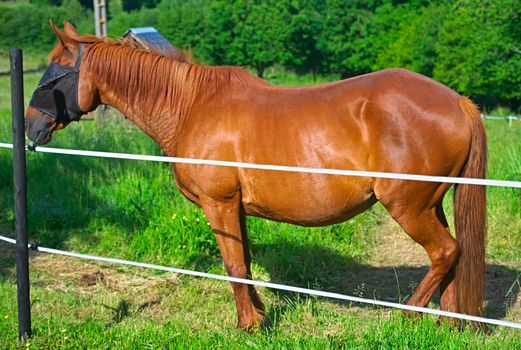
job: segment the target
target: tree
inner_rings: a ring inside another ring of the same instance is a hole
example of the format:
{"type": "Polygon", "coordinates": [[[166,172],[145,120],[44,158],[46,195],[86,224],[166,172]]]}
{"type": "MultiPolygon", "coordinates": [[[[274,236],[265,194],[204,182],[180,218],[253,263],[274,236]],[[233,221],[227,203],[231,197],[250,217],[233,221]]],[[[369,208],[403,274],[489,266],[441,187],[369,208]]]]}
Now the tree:
{"type": "Polygon", "coordinates": [[[251,66],[255,68],[259,77],[263,77],[265,69],[276,63],[282,63],[287,59],[288,55],[285,45],[287,34],[287,24],[291,21],[284,1],[267,0],[251,3],[244,1],[243,3],[245,15],[243,21],[238,23],[238,34],[233,43],[238,44],[244,53],[244,59],[243,64],[251,66]]]}
{"type": "Polygon", "coordinates": [[[242,51],[238,49],[238,45],[233,43],[236,40],[238,31],[237,24],[240,20],[241,12],[236,10],[236,2],[221,0],[211,2],[208,9],[205,34],[201,41],[202,51],[204,51],[210,63],[221,65],[235,65],[244,63],[244,56],[242,51]]]}
{"type": "Polygon", "coordinates": [[[0,38],[0,47],[6,49],[12,47],[21,47],[28,50],[39,50],[48,51],[56,42],[56,37],[50,29],[48,19],[50,19],[57,23],[61,22],[67,15],[63,8],[50,6],[38,6],[31,4],[21,4],[17,6],[7,6],[0,3],[0,21],[4,24],[2,28],[3,34],[0,38]]]}
{"type": "Polygon", "coordinates": [[[129,28],[134,27],[156,26],[160,12],[157,8],[152,9],[144,8],[139,11],[135,11],[129,12],[122,11],[113,15],[108,24],[108,31],[110,35],[118,37],[123,35],[129,28]]]}
{"type": "Polygon", "coordinates": [[[380,46],[374,44],[379,42],[377,34],[381,36],[382,32],[378,32],[378,17],[376,17],[374,12],[378,4],[377,0],[371,1],[352,1],[347,4],[341,0],[328,0],[326,3],[323,37],[328,58],[328,66],[330,71],[336,73],[340,73],[342,77],[347,77],[369,72],[375,61],[376,56],[380,46]]]}
{"type": "Polygon", "coordinates": [[[319,4],[315,1],[311,0],[301,0],[289,5],[290,20],[288,28],[287,40],[285,45],[288,51],[288,56],[285,61],[285,65],[291,69],[295,69],[296,73],[305,73],[312,72],[315,79],[316,73],[326,70],[326,57],[325,44],[322,38],[322,34],[324,27],[324,19],[321,13],[319,4]]]}
{"type": "Polygon", "coordinates": [[[153,8],[157,6],[159,4],[160,0],[122,0],[124,10],[129,12],[132,11],[140,10],[142,8],[153,8]]]}
{"type": "Polygon", "coordinates": [[[392,12],[388,13],[392,19],[401,18],[401,21],[397,27],[391,28],[392,33],[388,33],[385,39],[386,43],[380,51],[373,66],[374,69],[378,69],[390,67],[397,67],[406,68],[428,76],[432,76],[437,56],[436,46],[438,38],[439,31],[450,9],[449,5],[443,2],[439,3],[432,2],[427,4],[426,6],[414,7],[405,4],[398,7],[392,12]]]}
{"type": "Polygon", "coordinates": [[[158,7],[159,13],[157,25],[157,29],[177,47],[193,50],[194,54],[199,58],[209,63],[214,63],[211,58],[209,51],[211,51],[205,44],[205,39],[208,32],[208,24],[206,17],[208,11],[209,1],[205,0],[165,0],[158,7]]]}
{"type": "Polygon", "coordinates": [[[120,15],[124,10],[123,8],[123,4],[122,0],[111,0],[111,1],[107,3],[107,8],[109,20],[116,16],[120,15]]]}
{"type": "MultiPolygon", "coordinates": [[[[82,6],[79,0],[64,0],[60,8],[66,13],[65,17],[59,19],[58,22],[62,22],[64,18],[73,23],[80,33],[94,33],[94,25],[93,12],[91,9],[87,9],[82,6]]],[[[53,7],[49,9],[53,12],[53,7]]]]}
{"type": "Polygon", "coordinates": [[[41,6],[58,6],[62,4],[62,0],[30,0],[31,5],[32,4],[35,4],[41,6]]]}
{"type": "Polygon", "coordinates": [[[210,62],[216,64],[225,64],[249,66],[256,69],[258,76],[262,77],[266,68],[276,63],[282,63],[287,56],[285,45],[289,15],[285,2],[272,0],[258,1],[234,0],[236,1],[212,1],[208,9],[205,35],[200,42],[210,62]]]}
{"type": "Polygon", "coordinates": [[[434,70],[434,78],[446,84],[461,93],[471,96],[486,107],[493,107],[496,103],[506,102],[514,109],[520,108],[521,100],[521,53],[519,49],[521,41],[521,32],[519,24],[521,17],[521,4],[519,0],[460,0],[455,3],[442,26],[439,35],[439,41],[436,47],[438,54],[438,58],[434,70]]]}

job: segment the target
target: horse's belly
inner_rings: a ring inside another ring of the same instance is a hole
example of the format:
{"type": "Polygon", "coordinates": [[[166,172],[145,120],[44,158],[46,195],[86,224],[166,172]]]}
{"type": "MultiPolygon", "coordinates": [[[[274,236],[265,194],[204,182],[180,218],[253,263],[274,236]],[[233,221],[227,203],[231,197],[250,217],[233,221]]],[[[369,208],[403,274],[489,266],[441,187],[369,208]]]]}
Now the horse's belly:
{"type": "Polygon", "coordinates": [[[367,209],[376,202],[369,179],[334,178],[330,176],[314,175],[289,175],[280,177],[277,182],[271,182],[266,178],[255,180],[250,185],[241,183],[242,201],[247,214],[278,221],[286,222],[304,226],[323,226],[344,221],[367,209]]]}

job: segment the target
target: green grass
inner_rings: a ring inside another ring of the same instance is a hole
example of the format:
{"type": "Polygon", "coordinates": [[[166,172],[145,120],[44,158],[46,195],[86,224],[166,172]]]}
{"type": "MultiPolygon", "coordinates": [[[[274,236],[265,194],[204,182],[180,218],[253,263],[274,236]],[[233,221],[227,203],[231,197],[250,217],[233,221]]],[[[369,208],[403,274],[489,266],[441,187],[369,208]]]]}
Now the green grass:
{"type": "MultiPolygon", "coordinates": [[[[223,292],[223,286],[206,281],[183,278],[164,285],[155,285],[149,295],[149,303],[145,306],[134,302],[132,293],[127,291],[113,293],[79,292],[65,285],[59,293],[44,286],[32,289],[34,336],[25,347],[31,349],[75,349],[80,348],[113,349],[189,349],[212,348],[221,349],[265,348],[284,349],[305,348],[336,349],[340,348],[381,349],[519,349],[520,345],[515,333],[502,328],[489,335],[477,334],[470,328],[462,330],[437,325],[432,318],[427,317],[414,321],[400,313],[358,309],[354,312],[349,312],[355,307],[343,306],[310,298],[291,298],[268,295],[271,325],[251,335],[234,329],[234,314],[227,305],[233,303],[231,295],[223,292]],[[194,295],[204,293],[204,307],[194,295]],[[150,301],[159,300],[161,294],[164,298],[153,305],[150,301]]],[[[7,336],[0,340],[2,348],[16,348],[16,322],[14,285],[10,284],[0,289],[0,296],[4,302],[0,306],[1,323],[0,330],[7,336]]],[[[32,276],[37,284],[39,276],[32,276]]]]}
{"type": "Polygon", "coordinates": [[[264,74],[264,78],[274,85],[289,86],[312,85],[334,81],[339,79],[339,76],[335,74],[327,75],[318,75],[314,76],[309,73],[301,75],[298,75],[292,72],[288,72],[283,68],[278,66],[274,66],[267,69],[264,74]]]}
{"type": "MultiPolygon", "coordinates": [[[[461,330],[437,325],[435,319],[427,316],[414,323],[397,312],[261,289],[267,308],[267,325],[252,336],[235,329],[235,307],[229,286],[225,283],[119,267],[110,268],[81,261],[39,256],[31,261],[32,301],[34,337],[22,347],[38,349],[86,349],[267,348],[456,349],[520,349],[519,331],[494,327],[489,334],[478,334],[470,329],[461,330]],[[92,286],[82,286],[82,278],[99,270],[108,277],[92,286]]],[[[225,274],[216,243],[201,211],[181,196],[176,190],[169,165],[157,163],[29,153],[28,158],[28,202],[30,237],[43,245],[88,253],[225,274]]],[[[420,268],[371,266],[371,261],[378,255],[379,233],[388,221],[385,211],[378,205],[367,212],[345,223],[324,228],[304,228],[252,218],[247,220],[254,258],[253,271],[255,278],[300,286],[392,300],[402,300],[426,270],[420,268]],[[394,287],[395,276],[400,278],[400,287],[394,287]]],[[[489,215],[488,258],[502,281],[503,304],[495,305],[494,314],[502,318],[520,317],[512,303],[520,290],[518,276],[521,269],[521,229],[519,191],[505,188],[489,188],[489,215]]],[[[109,113],[107,117],[73,124],[55,135],[52,146],[129,153],[162,154],[154,142],[127,122],[109,113]]],[[[521,124],[487,121],[490,154],[489,177],[521,181],[521,124]]],[[[0,244],[0,349],[16,348],[16,298],[11,247],[0,244]]],[[[0,148],[0,232],[10,234],[14,231],[11,152],[0,148]]],[[[0,142],[10,142],[11,133],[8,77],[0,77],[0,142]]],[[[273,81],[290,85],[312,82],[289,74],[274,71],[273,81]]],[[[39,78],[39,74],[25,74],[26,102],[39,78]]],[[[445,205],[451,211],[450,198],[445,205]]]]}
{"type": "MultiPolygon", "coordinates": [[[[28,52],[24,51],[23,58],[23,67],[25,71],[30,70],[41,69],[43,70],[47,64],[47,54],[39,52],[28,52]]],[[[9,61],[10,59],[9,55],[9,51],[0,50],[0,73],[8,73],[10,70],[10,65],[9,61]]]]}

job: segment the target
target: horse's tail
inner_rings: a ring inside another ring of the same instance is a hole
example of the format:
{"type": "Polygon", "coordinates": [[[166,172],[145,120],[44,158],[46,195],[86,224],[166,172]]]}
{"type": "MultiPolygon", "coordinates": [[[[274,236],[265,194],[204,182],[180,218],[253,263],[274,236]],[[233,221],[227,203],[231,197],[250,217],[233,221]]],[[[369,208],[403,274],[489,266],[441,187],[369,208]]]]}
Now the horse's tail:
{"type": "MultiPolygon", "coordinates": [[[[458,312],[473,315],[483,315],[483,308],[485,281],[485,267],[486,207],[486,186],[460,184],[456,187],[454,197],[454,209],[456,236],[461,249],[461,254],[455,269],[455,278],[457,289],[458,312]]],[[[476,105],[464,96],[459,103],[471,127],[471,142],[468,159],[459,177],[480,178],[486,178],[487,152],[486,135],[479,111],[476,105]]]]}

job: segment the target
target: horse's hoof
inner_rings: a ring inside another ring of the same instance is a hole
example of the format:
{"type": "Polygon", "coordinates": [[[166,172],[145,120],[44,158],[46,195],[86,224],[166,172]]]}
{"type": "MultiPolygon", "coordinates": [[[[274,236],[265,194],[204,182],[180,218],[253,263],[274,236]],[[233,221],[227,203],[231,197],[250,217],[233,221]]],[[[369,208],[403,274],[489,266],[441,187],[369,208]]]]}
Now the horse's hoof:
{"type": "Polygon", "coordinates": [[[264,319],[264,310],[260,310],[256,308],[255,307],[254,315],[249,319],[242,319],[244,320],[239,319],[237,326],[237,328],[242,329],[249,333],[251,333],[255,332],[260,329],[263,323],[264,319]]]}
{"type": "Polygon", "coordinates": [[[258,331],[261,327],[262,322],[257,321],[243,322],[239,321],[237,325],[237,328],[242,330],[248,333],[254,333],[258,331]]]}

